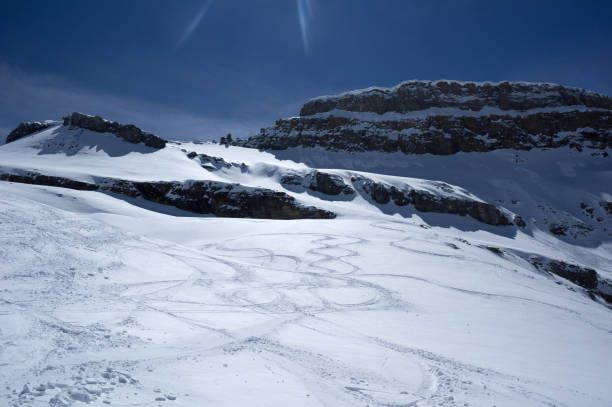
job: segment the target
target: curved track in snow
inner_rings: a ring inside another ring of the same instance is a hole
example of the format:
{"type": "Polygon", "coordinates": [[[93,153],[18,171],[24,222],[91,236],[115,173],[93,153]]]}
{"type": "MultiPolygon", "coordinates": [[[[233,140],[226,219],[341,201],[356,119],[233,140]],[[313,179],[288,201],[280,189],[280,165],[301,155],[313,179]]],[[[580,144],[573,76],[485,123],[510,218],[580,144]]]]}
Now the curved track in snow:
{"type": "Polygon", "coordinates": [[[89,399],[91,405],[200,405],[409,406],[536,406],[607,405],[612,399],[608,389],[596,387],[609,379],[609,370],[598,370],[586,360],[607,357],[612,327],[609,310],[512,261],[501,258],[447,229],[419,227],[419,223],[357,220],[278,222],[205,218],[182,220],[189,237],[173,233],[173,218],[140,210],[135,214],[122,209],[85,212],[87,205],[110,208],[113,199],[96,193],[70,192],[61,198],[81,204],[73,212],[41,202],[53,188],[31,187],[28,198],[9,184],[1,185],[0,249],[3,260],[0,299],[0,385],[0,397],[11,406],[48,406],[52,399],[76,406],[89,399]],[[556,355],[550,330],[556,327],[567,333],[563,347],[577,352],[578,363],[593,384],[571,380],[570,365],[553,366],[556,355]],[[577,348],[585,334],[591,342],[589,349],[577,348]],[[142,224],[157,223],[153,232],[142,233],[142,224]]]}

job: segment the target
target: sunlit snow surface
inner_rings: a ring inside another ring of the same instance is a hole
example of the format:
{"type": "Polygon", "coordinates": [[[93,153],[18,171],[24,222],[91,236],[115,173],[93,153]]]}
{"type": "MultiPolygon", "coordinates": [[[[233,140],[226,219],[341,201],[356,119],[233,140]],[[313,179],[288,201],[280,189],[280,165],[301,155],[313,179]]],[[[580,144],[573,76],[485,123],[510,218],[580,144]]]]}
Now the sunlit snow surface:
{"type": "MultiPolygon", "coordinates": [[[[597,267],[602,274],[611,272],[612,247],[608,242],[592,247],[572,246],[541,232],[492,233],[484,230],[429,225],[415,213],[408,217],[386,215],[374,209],[347,206],[337,219],[283,221],[174,216],[147,210],[102,193],[0,182],[0,406],[86,405],[139,406],[603,406],[612,405],[612,312],[589,298],[570,282],[539,273],[516,253],[533,253],[597,267]],[[502,255],[489,251],[485,246],[501,247],[502,255]]],[[[146,177],[202,176],[202,169],[179,157],[179,147],[151,154],[144,152],[111,157],[116,166],[104,166],[101,151],[36,155],[36,162],[25,162],[27,154],[11,144],[4,146],[3,166],[42,167],[64,174],[84,176],[88,157],[92,171],[146,177]],[[163,165],[155,167],[145,157],[156,156],[163,165]]],[[[304,165],[275,160],[271,155],[243,149],[190,145],[233,161],[291,166],[298,170],[304,165]]],[[[464,218],[441,214],[450,224],[464,218]]],[[[232,175],[209,173],[210,179],[232,175]]]]}

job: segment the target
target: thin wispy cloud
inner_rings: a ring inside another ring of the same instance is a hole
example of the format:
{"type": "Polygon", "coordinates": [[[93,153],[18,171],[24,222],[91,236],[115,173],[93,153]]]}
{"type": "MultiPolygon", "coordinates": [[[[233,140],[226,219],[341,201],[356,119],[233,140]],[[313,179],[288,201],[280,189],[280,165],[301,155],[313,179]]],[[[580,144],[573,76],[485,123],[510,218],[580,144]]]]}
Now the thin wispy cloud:
{"type": "Polygon", "coordinates": [[[200,24],[213,2],[213,0],[206,0],[201,7],[194,17],[192,21],[186,26],[181,35],[177,43],[175,48],[178,48],[191,37],[194,32],[200,24]]]}
{"type": "Polygon", "coordinates": [[[304,50],[308,55],[310,51],[310,35],[310,24],[313,14],[312,5],[311,0],[296,0],[297,2],[298,17],[301,33],[304,50]]]}

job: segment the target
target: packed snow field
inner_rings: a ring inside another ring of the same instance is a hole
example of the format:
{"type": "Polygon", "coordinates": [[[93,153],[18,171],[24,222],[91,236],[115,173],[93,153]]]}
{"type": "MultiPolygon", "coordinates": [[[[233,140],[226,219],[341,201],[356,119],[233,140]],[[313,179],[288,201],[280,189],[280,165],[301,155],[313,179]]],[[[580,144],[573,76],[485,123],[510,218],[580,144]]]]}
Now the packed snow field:
{"type": "MultiPolygon", "coordinates": [[[[604,232],[580,245],[560,239],[537,227],[491,226],[453,214],[425,214],[377,205],[356,194],[352,199],[331,199],[302,190],[287,190],[278,183],[280,169],[303,173],[310,167],[254,150],[210,144],[173,143],[155,152],[94,133],[70,130],[58,126],[0,147],[2,171],[31,170],[88,182],[102,176],[152,180],[208,179],[283,190],[301,202],[335,211],[337,219],[284,220],[234,219],[198,215],[167,206],[107,193],[0,181],[0,406],[106,406],[499,406],[608,406],[612,404],[612,314],[608,305],[567,280],[536,269],[527,259],[530,254],[595,268],[606,279],[612,272],[612,245],[604,232]],[[185,155],[191,150],[248,166],[208,171],[185,155]]],[[[486,160],[468,170],[465,182],[477,195],[458,187],[428,180],[366,174],[382,182],[404,184],[465,198],[494,200],[497,196],[477,181],[486,160]]],[[[568,178],[596,173],[610,178],[610,171],[595,157],[568,152],[542,156],[565,163],[568,178]]],[[[433,179],[442,179],[442,170],[422,157],[411,161],[420,172],[402,168],[402,175],[422,176],[429,164],[433,179]]],[[[325,170],[348,180],[356,171],[325,170]]],[[[446,159],[449,165],[464,166],[463,158],[446,159]]],[[[371,166],[381,165],[381,156],[369,155],[371,166]]],[[[520,198],[529,208],[529,193],[520,190],[520,198]]],[[[575,189],[600,186],[576,181],[575,189]]],[[[526,175],[535,168],[519,170],[526,175]]]]}
{"type": "Polygon", "coordinates": [[[464,405],[610,405],[610,372],[605,361],[610,361],[612,322],[609,310],[534,271],[514,258],[502,258],[481,246],[497,239],[497,245],[534,251],[529,238],[511,239],[427,227],[416,219],[355,219],[288,221],[174,217],[141,209],[99,193],[1,183],[3,280],[2,303],[2,382],[8,404],[43,405],[56,398],[58,406],[76,400],[123,405],[151,405],[156,400],[176,401],[180,405],[464,405]]]}

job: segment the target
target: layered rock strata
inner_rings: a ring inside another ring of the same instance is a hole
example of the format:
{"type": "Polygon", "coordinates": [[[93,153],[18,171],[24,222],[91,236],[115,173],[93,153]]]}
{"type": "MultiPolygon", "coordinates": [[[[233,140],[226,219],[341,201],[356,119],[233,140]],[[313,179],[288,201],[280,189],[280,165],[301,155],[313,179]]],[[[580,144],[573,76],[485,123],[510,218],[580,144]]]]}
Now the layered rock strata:
{"type": "Polygon", "coordinates": [[[529,150],[536,148],[557,148],[566,146],[580,150],[584,148],[599,149],[612,148],[612,99],[592,92],[557,85],[502,82],[498,84],[478,83],[409,81],[392,88],[373,88],[313,99],[301,108],[300,117],[278,120],[274,126],[262,129],[260,133],[247,140],[233,143],[266,150],[280,150],[296,147],[318,147],[334,151],[374,151],[445,155],[461,152],[483,152],[501,149],[529,150]]]}

